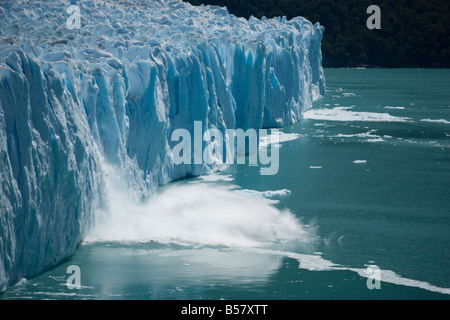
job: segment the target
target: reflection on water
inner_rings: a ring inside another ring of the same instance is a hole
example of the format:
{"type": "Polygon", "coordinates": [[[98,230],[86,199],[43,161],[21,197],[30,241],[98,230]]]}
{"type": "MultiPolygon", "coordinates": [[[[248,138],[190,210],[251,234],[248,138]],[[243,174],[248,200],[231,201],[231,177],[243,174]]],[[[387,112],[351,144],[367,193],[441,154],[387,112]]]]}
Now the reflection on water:
{"type": "Polygon", "coordinates": [[[109,243],[105,242],[83,245],[70,260],[32,280],[24,281],[8,290],[0,298],[5,299],[337,299],[402,299],[410,297],[414,299],[445,299],[444,295],[411,287],[382,283],[382,290],[368,290],[365,277],[350,269],[328,266],[319,253],[307,255],[275,251],[247,250],[242,251],[223,248],[206,247],[202,248],[192,248],[173,245],[162,245],[153,243],[129,244],[109,243]],[[67,289],[67,280],[69,276],[66,272],[68,265],[77,264],[81,270],[81,290],[71,290],[67,289]],[[311,260],[306,263],[307,268],[299,268],[299,258],[311,260]]]}

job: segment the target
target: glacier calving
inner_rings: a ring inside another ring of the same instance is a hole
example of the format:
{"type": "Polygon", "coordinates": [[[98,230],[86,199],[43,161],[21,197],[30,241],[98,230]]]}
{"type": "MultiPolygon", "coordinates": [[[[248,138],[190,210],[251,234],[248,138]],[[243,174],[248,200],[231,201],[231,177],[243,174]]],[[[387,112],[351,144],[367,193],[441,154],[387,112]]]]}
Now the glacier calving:
{"type": "Polygon", "coordinates": [[[178,0],[64,1],[19,1],[0,1],[0,292],[22,278],[34,276],[72,254],[94,221],[95,213],[99,208],[107,208],[105,181],[112,178],[124,184],[123,190],[139,198],[147,196],[159,185],[190,175],[204,174],[214,168],[207,165],[173,165],[170,134],[179,127],[193,131],[194,121],[202,121],[205,128],[216,128],[223,131],[228,128],[255,129],[286,126],[299,121],[314,99],[325,94],[320,45],[324,28],[299,17],[288,21],[284,18],[246,20],[229,14],[225,8],[210,6],[196,7],[178,0]],[[69,29],[66,21],[71,17],[67,10],[74,3],[80,10],[81,28],[69,29]]]}

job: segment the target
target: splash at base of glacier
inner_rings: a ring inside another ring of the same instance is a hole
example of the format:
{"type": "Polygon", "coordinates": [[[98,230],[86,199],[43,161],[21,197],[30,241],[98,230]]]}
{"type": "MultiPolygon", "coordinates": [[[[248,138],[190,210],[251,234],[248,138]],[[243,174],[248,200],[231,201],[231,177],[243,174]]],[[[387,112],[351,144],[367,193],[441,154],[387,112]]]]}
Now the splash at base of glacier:
{"type": "Polygon", "coordinates": [[[171,152],[171,133],[178,127],[193,131],[194,121],[202,121],[205,129],[216,128],[223,131],[228,128],[257,129],[290,125],[300,120],[303,111],[309,108],[313,99],[324,94],[324,83],[320,46],[323,28],[299,17],[288,21],[284,18],[246,20],[229,14],[225,8],[207,6],[195,7],[180,1],[78,1],[82,22],[80,29],[68,29],[66,23],[70,1],[23,1],[5,2],[0,11],[0,292],[21,279],[34,276],[72,254],[92,224],[96,210],[106,207],[104,165],[112,166],[122,190],[139,199],[147,196],[158,186],[186,176],[203,174],[219,168],[209,165],[174,165],[171,152]]]}

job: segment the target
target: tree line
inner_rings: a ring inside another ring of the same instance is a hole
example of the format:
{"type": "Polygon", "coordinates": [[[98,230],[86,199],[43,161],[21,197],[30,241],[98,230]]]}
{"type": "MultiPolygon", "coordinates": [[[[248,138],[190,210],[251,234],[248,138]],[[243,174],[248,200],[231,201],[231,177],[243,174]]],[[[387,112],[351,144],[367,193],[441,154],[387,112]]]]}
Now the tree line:
{"type": "Polygon", "coordinates": [[[302,16],[314,23],[318,22],[326,28],[322,44],[323,63],[324,67],[354,67],[358,66],[381,67],[433,67],[446,68],[450,67],[450,1],[446,0],[369,0],[244,0],[186,0],[195,5],[206,4],[224,6],[228,8],[229,12],[237,16],[248,18],[252,15],[257,18],[266,17],[285,16],[289,19],[298,16],[302,16]],[[366,11],[368,7],[373,4],[379,6],[381,10],[381,30],[368,30],[366,22],[370,15],[366,11]]]}

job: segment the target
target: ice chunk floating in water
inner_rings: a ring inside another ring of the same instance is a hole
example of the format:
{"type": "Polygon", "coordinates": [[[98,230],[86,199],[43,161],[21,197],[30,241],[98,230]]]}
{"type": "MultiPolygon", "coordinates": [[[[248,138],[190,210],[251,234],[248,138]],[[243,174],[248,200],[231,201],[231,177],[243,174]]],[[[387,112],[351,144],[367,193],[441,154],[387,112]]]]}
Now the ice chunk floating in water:
{"type": "Polygon", "coordinates": [[[353,108],[351,107],[337,107],[330,109],[329,108],[323,109],[313,109],[309,110],[304,113],[304,119],[318,120],[337,121],[355,121],[378,122],[407,122],[412,120],[407,117],[401,117],[393,116],[387,113],[364,112],[350,111],[348,110],[353,108]]]}
{"type": "MultiPolygon", "coordinates": [[[[108,210],[108,190],[105,186],[105,171],[111,172],[129,198],[139,199],[147,197],[160,185],[185,176],[204,174],[218,167],[205,165],[173,165],[170,137],[174,129],[183,128],[192,132],[194,121],[202,121],[204,129],[250,128],[279,127],[297,122],[314,99],[324,94],[324,80],[320,50],[323,28],[300,17],[289,20],[277,18],[262,21],[254,18],[247,20],[230,15],[224,8],[206,6],[196,7],[180,1],[77,1],[81,16],[81,28],[67,29],[68,7],[74,2],[56,0],[31,2],[19,0],[5,2],[0,11],[0,177],[0,291],[23,278],[29,278],[56,264],[73,253],[90,228],[99,209],[108,210]],[[104,164],[110,165],[112,170],[105,170],[104,164]]],[[[293,235],[281,227],[291,219],[289,215],[264,207],[265,219],[275,223],[262,233],[267,239],[250,236],[255,230],[243,230],[239,243],[265,241],[293,235]]],[[[219,242],[232,241],[220,232],[218,238],[180,240],[219,242]]],[[[165,235],[158,229],[157,238],[177,237],[181,227],[174,226],[172,232],[165,235]]],[[[154,222],[163,226],[168,221],[154,212],[154,222]]],[[[185,208],[179,213],[183,219],[190,211],[185,208]]],[[[125,232],[117,236],[126,238],[130,235],[125,232]]],[[[145,206],[135,213],[138,218],[145,206]]],[[[142,236],[149,236],[141,229],[142,236]]],[[[153,202],[163,201],[158,197],[153,202]]]]}

